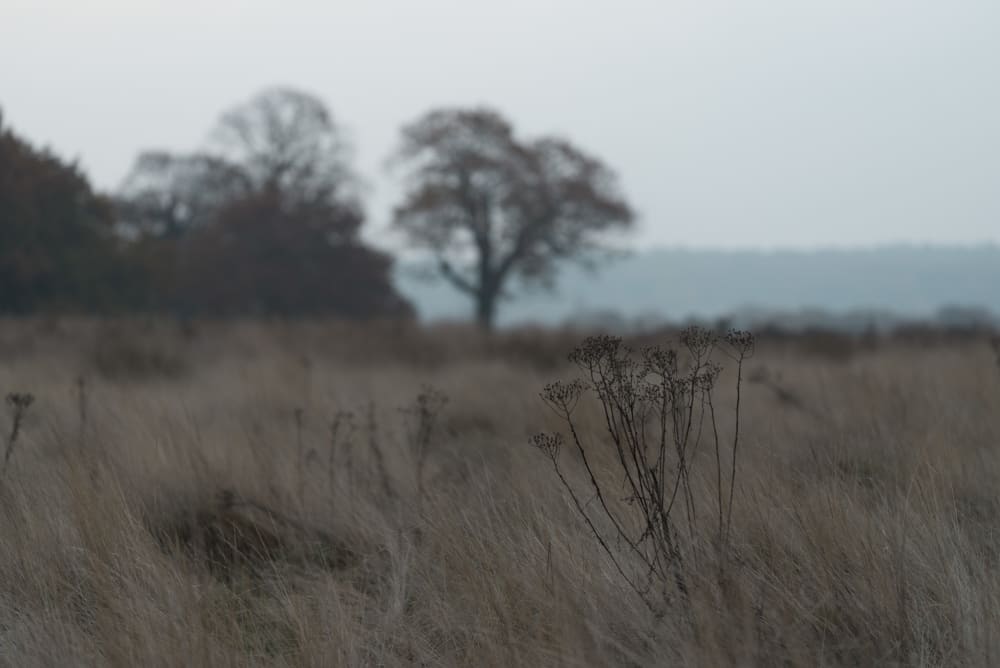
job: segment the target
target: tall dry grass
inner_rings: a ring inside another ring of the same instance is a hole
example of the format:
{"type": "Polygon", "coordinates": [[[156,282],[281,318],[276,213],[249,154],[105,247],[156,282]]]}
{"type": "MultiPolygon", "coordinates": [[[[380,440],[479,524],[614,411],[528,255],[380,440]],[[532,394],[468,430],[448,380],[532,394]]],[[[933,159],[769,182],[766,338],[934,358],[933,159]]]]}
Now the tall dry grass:
{"type": "MultiPolygon", "coordinates": [[[[1000,375],[986,340],[836,342],[835,347],[764,338],[744,371],[740,464],[729,539],[733,565],[724,579],[710,563],[688,563],[689,613],[650,609],[619,577],[529,437],[560,425],[537,395],[545,383],[571,375],[564,356],[582,337],[570,332],[521,332],[487,341],[462,328],[427,330],[391,325],[217,323],[9,321],[0,325],[0,391],[33,394],[0,490],[0,659],[5,665],[346,665],[508,666],[659,665],[996,665],[1000,660],[1000,531],[1000,375]],[[436,412],[429,428],[422,427],[420,397],[430,385],[449,399],[422,407],[436,412]]],[[[578,414],[581,437],[593,446],[603,438],[599,415],[578,414]]],[[[4,413],[0,434],[10,432],[12,414],[4,413]]],[[[695,480],[693,494],[711,493],[695,480]]]]}

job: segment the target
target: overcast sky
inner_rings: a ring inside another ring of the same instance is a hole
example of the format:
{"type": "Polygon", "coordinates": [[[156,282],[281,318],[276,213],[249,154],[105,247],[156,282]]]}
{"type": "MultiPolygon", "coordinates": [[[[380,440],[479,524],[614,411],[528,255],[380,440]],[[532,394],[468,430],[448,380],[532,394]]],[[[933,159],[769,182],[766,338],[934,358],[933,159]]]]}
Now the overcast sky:
{"type": "Polygon", "coordinates": [[[617,169],[642,221],[634,245],[757,247],[854,246],[897,241],[973,243],[1000,240],[1000,5],[997,0],[757,0],[753,2],[596,0],[284,0],[273,2],[205,0],[0,0],[0,103],[6,121],[31,139],[79,161],[100,188],[117,187],[137,152],[143,148],[192,149],[201,143],[220,111],[273,84],[291,85],[321,95],[354,139],[357,167],[369,183],[370,236],[381,242],[396,189],[381,165],[395,142],[400,125],[434,106],[489,104],[508,115],[522,134],[556,133],[570,138],[617,169]]]}

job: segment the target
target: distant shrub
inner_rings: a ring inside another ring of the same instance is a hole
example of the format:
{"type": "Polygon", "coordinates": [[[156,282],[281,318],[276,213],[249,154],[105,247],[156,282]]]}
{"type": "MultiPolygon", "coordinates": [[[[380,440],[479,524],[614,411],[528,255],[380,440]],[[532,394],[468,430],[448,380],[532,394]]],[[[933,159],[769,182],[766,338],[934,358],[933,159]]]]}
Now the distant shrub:
{"type": "Polygon", "coordinates": [[[206,566],[211,573],[226,581],[239,574],[261,577],[272,571],[276,562],[281,562],[341,571],[357,562],[358,554],[352,546],[323,530],[303,523],[253,499],[242,496],[229,489],[220,489],[214,498],[184,499],[174,508],[151,513],[145,519],[147,528],[165,551],[169,553],[178,549],[206,566]]]}
{"type": "Polygon", "coordinates": [[[106,378],[118,380],[175,377],[183,375],[187,370],[186,360],[180,353],[178,341],[169,340],[167,335],[150,325],[143,326],[126,323],[116,323],[100,329],[93,349],[92,362],[97,373],[106,378]]]}
{"type": "Polygon", "coordinates": [[[487,351],[499,358],[522,364],[530,368],[545,371],[552,371],[565,365],[565,349],[572,344],[569,339],[580,340],[569,330],[545,330],[536,326],[510,330],[488,342],[487,351]]]}

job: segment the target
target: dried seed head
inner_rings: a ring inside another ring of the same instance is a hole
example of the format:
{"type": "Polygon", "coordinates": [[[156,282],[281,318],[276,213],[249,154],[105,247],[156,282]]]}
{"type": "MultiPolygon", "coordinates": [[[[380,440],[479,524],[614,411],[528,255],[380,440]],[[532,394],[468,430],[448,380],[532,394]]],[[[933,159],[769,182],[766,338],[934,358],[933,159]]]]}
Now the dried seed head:
{"type": "Polygon", "coordinates": [[[725,336],[725,340],[737,353],[741,357],[747,357],[752,356],[755,345],[755,339],[752,333],[744,330],[730,329],[725,336]]]}
{"type": "Polygon", "coordinates": [[[710,362],[705,364],[700,373],[695,376],[693,383],[697,389],[706,392],[710,392],[713,388],[718,379],[723,367],[715,362],[710,362]]]}
{"type": "Polygon", "coordinates": [[[449,398],[446,393],[428,384],[423,384],[412,405],[399,409],[405,414],[421,417],[436,416],[449,403],[449,398]]]}
{"type": "Polygon", "coordinates": [[[619,358],[622,354],[627,352],[622,343],[621,337],[606,335],[599,335],[586,338],[583,343],[571,352],[569,356],[569,361],[583,368],[591,369],[602,364],[619,358]]]}
{"type": "Polygon", "coordinates": [[[563,440],[562,435],[558,433],[553,434],[544,432],[540,432],[531,437],[531,443],[555,462],[557,460],[563,440]]]}
{"type": "Polygon", "coordinates": [[[704,357],[716,343],[716,336],[710,331],[701,327],[695,326],[691,326],[684,329],[680,334],[679,339],[682,345],[696,358],[704,357]]]}
{"type": "Polygon", "coordinates": [[[33,395],[29,393],[24,393],[12,392],[7,395],[6,400],[10,407],[17,411],[21,411],[25,410],[33,403],[34,399],[33,395]]]}
{"type": "Polygon", "coordinates": [[[575,380],[568,382],[556,381],[548,384],[544,387],[541,396],[550,406],[562,413],[567,414],[571,413],[575,407],[581,395],[586,388],[585,384],[579,380],[575,380]]]}
{"type": "Polygon", "coordinates": [[[640,390],[640,399],[654,404],[658,404],[662,402],[666,394],[664,386],[660,384],[652,383],[645,383],[640,390]]]}
{"type": "Polygon", "coordinates": [[[662,348],[658,346],[643,349],[643,360],[645,365],[646,371],[655,375],[668,378],[676,375],[678,368],[678,358],[676,350],[669,348],[662,348]]]}

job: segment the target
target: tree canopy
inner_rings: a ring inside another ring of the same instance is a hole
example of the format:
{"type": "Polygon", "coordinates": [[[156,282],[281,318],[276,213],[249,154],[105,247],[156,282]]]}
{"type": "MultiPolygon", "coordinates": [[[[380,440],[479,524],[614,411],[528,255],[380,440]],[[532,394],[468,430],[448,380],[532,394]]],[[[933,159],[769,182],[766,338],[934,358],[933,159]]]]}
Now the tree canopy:
{"type": "Polygon", "coordinates": [[[43,310],[79,311],[111,310],[133,305],[137,296],[136,269],[121,252],[120,244],[114,233],[112,207],[107,199],[95,193],[85,177],[75,164],[64,161],[48,151],[35,148],[6,125],[0,114],[0,312],[21,313],[43,310]]]}
{"type": "Polygon", "coordinates": [[[173,305],[189,313],[326,314],[350,317],[401,316],[412,312],[409,306],[395,291],[390,280],[391,258],[366,246],[359,237],[365,214],[355,193],[357,179],[350,165],[347,142],[323,102],[305,93],[286,89],[270,89],[222,115],[203,150],[186,156],[153,151],[140,155],[122,189],[119,205],[124,233],[137,239],[137,247],[159,257],[157,283],[173,305]]]}
{"type": "Polygon", "coordinates": [[[546,137],[530,140],[517,139],[509,122],[496,112],[488,109],[443,109],[429,112],[404,128],[395,161],[406,168],[407,190],[395,212],[394,225],[414,244],[432,252],[441,275],[475,302],[478,323],[491,328],[506,284],[514,277],[529,283],[551,285],[559,261],[593,259],[595,253],[604,247],[608,233],[627,229],[633,223],[633,212],[621,193],[614,172],[597,159],[563,139],[546,137]]]}

